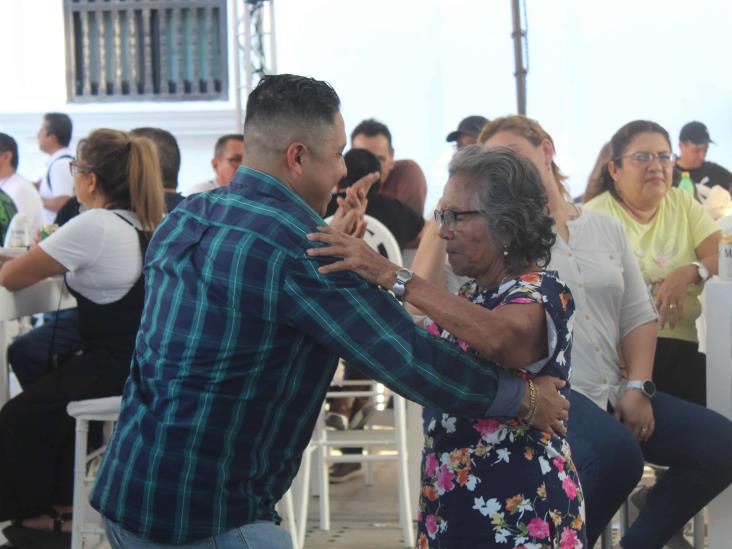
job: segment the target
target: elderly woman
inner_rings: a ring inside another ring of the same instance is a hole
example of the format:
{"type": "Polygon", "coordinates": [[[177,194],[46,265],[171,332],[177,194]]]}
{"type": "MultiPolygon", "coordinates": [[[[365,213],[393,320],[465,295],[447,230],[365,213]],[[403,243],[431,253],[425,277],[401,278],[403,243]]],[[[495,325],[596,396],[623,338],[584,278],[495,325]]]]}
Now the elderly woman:
{"type": "MultiPolygon", "coordinates": [[[[586,499],[588,546],[592,547],[602,530],[638,482],[643,470],[644,460],[671,467],[651,492],[641,513],[620,542],[623,548],[659,548],[732,480],[732,423],[714,412],[659,391],[653,394],[653,361],[657,318],[631,244],[618,221],[570,203],[562,183],[564,178],[554,160],[554,145],[551,136],[534,120],[521,116],[509,116],[487,123],[479,139],[485,148],[509,147],[532,160],[541,175],[557,235],[549,268],[555,269],[574,294],[578,321],[575,325],[572,359],[572,413],[568,435],[586,499]],[[619,349],[623,353],[627,371],[627,384],[621,375],[619,349]]],[[[414,267],[434,265],[440,256],[431,237],[423,239],[414,267]]]]}
{"type": "Polygon", "coordinates": [[[21,289],[53,275],[64,275],[69,290],[77,298],[82,352],[43,377],[7,403],[0,412],[0,521],[14,520],[20,522],[6,530],[6,536],[18,546],[36,546],[51,547],[71,529],[71,511],[74,423],[65,410],[70,401],[118,395],[122,393],[141,316],[144,295],[143,260],[148,240],[163,216],[163,200],[159,166],[154,144],[145,138],[132,136],[121,131],[102,129],[93,132],[79,144],[78,160],[70,163],[76,196],[89,209],[67,223],[25,255],[4,264],[0,270],[0,284],[11,290],[21,289]]]}
{"type": "Polygon", "coordinates": [[[585,204],[588,210],[606,213],[620,221],[630,238],[631,248],[638,260],[645,282],[651,290],[659,312],[659,330],[653,370],[653,381],[660,390],[702,405],[706,405],[706,371],[704,354],[699,353],[695,321],[701,313],[698,297],[706,280],[717,272],[720,229],[698,202],[689,195],[672,187],[674,159],[669,136],[665,129],[654,122],[639,120],[626,124],[611,138],[612,154],[602,173],[603,192],[585,204]]]}
{"type": "MultiPolygon", "coordinates": [[[[474,145],[456,154],[449,167],[449,179],[435,217],[453,271],[470,278],[455,297],[419,278],[406,283],[403,298],[429,316],[425,323],[428,332],[451,341],[466,352],[476,353],[531,380],[541,375],[569,379],[573,305],[571,294],[555,274],[540,270],[549,260],[554,237],[539,176],[532,164],[507,149],[485,153],[474,145]],[[454,301],[470,314],[455,314],[454,301]]],[[[583,497],[566,438],[529,427],[532,412],[521,418],[472,419],[427,409],[424,413],[425,446],[423,452],[418,547],[514,547],[531,544],[581,548],[585,542],[583,497]]],[[[312,254],[341,256],[345,259],[320,269],[326,272],[350,268],[376,284],[386,285],[396,266],[347,236],[321,233],[312,238],[332,244],[330,248],[311,250],[312,254]]],[[[569,396],[567,385],[561,392],[569,396]]]]}

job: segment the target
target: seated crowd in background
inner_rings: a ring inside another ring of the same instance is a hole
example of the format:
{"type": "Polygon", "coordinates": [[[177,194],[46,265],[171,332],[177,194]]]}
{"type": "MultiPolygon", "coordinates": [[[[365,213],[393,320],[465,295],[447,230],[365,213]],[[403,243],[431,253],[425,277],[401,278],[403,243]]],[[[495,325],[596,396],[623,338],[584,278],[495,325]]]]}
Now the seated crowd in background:
{"type": "MultiPolygon", "coordinates": [[[[165,129],[96,130],[79,143],[77,160],[69,149],[73,125],[65,113],[46,113],[37,137],[50,161],[36,188],[18,173],[18,146],[11,136],[0,133],[0,238],[18,211],[28,218],[31,235],[54,221],[60,228],[25,255],[2,265],[0,283],[11,291],[63,273],[79,309],[45,314],[44,324],[15,339],[7,353],[23,391],[0,409],[0,519],[17,521],[6,534],[19,545],[49,531],[62,535],[70,530],[73,424],[64,409],[70,400],[125,394],[118,428],[109,446],[91,502],[104,516],[111,543],[115,547],[155,547],[205,538],[217,541],[264,536],[266,547],[286,547],[273,507],[292,481],[338,358],[346,359],[348,379],[374,378],[425,406],[418,546],[423,547],[553,543],[565,547],[591,547],[640,480],[645,462],[666,467],[621,542],[622,548],[661,547],[732,481],[732,422],[706,408],[706,366],[695,328],[703,282],[717,272],[719,228],[695,198],[675,187],[683,171],[697,184],[730,188],[732,173],[705,159],[711,139],[706,125],[695,121],[681,128],[678,159],[664,127],[641,119],[621,127],[601,151],[580,204],[570,202],[551,136],[534,120],[521,116],[464,118],[446,138],[457,147],[434,219],[423,219],[427,186],[424,174],[414,160],[396,159],[389,127],[374,119],[363,120],[351,131],[351,149],[339,160],[347,139],[336,93],[326,83],[291,75],[264,77],[249,99],[244,134],[221,135],[214,146],[213,179],[191,186],[186,200],[178,191],[181,154],[175,137],[165,129]],[[364,213],[384,223],[402,249],[420,244],[410,272],[372,251],[361,240],[364,213]],[[381,287],[403,299],[418,326],[381,287]],[[142,502],[138,496],[143,489],[154,495],[142,502]],[[321,230],[326,217],[333,230],[321,230]]],[[[366,400],[332,399],[327,425],[339,429],[364,427],[374,409],[366,400]]],[[[330,478],[344,481],[361,468],[358,462],[335,465],[330,478]]]]}

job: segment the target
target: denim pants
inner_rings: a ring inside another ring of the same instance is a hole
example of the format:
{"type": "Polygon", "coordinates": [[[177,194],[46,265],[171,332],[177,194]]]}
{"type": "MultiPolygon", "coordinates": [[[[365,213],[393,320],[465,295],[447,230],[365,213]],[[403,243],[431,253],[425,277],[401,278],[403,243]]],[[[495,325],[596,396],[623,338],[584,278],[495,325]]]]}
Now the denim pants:
{"type": "Polygon", "coordinates": [[[52,371],[54,363],[50,355],[61,356],[67,356],[79,351],[82,347],[81,338],[78,331],[78,311],[74,308],[44,314],[44,324],[16,338],[8,348],[8,360],[22,388],[27,388],[52,371]]]}
{"type": "Polygon", "coordinates": [[[289,533],[270,521],[260,521],[239,527],[206,539],[180,545],[158,543],[141,538],[123,529],[117,524],[105,518],[105,526],[108,539],[113,549],[270,549],[292,549],[291,539],[289,533]]]}
{"type": "Polygon", "coordinates": [[[702,508],[732,482],[732,422],[706,408],[658,391],[652,400],[655,422],[655,431],[647,442],[638,443],[628,429],[607,412],[579,393],[572,391],[568,437],[585,496],[588,546],[592,547],[614,514],[641,478],[644,461],[670,468],[650,492],[642,510],[621,541],[625,549],[659,549],[702,508]]]}

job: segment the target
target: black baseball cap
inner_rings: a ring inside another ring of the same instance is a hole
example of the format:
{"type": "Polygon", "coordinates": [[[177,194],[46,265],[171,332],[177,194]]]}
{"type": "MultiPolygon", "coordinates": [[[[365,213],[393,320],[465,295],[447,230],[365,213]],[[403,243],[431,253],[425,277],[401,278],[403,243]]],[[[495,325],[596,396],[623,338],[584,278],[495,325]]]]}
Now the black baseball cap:
{"type": "Polygon", "coordinates": [[[473,115],[465,118],[460,122],[457,129],[447,135],[446,141],[449,142],[457,141],[460,134],[464,134],[471,135],[475,137],[478,137],[484,125],[490,121],[486,118],[478,115],[473,115]]]}
{"type": "Polygon", "coordinates": [[[696,121],[692,121],[683,126],[679,135],[679,140],[683,142],[690,142],[698,145],[702,145],[710,143],[714,143],[710,136],[707,128],[703,123],[696,121]]]}

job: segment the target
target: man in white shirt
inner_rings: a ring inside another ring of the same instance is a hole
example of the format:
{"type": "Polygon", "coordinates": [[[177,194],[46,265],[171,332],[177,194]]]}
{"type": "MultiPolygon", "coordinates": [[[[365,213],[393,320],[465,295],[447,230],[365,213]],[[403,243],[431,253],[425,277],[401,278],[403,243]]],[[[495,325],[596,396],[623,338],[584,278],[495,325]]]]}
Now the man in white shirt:
{"type": "Polygon", "coordinates": [[[72,130],[72,123],[68,115],[61,113],[46,113],[37,136],[40,150],[50,155],[47,171],[39,183],[39,190],[43,205],[43,216],[45,224],[53,224],[58,211],[74,193],[74,185],[68,164],[73,160],[73,156],[68,147],[71,140],[72,130]]]}
{"type": "Polygon", "coordinates": [[[42,210],[43,206],[39,193],[30,181],[21,176],[17,171],[19,160],[17,143],[13,137],[4,133],[0,133],[0,189],[10,196],[19,212],[25,214],[30,221],[31,236],[35,236],[43,224],[42,210]]]}
{"type": "Polygon", "coordinates": [[[215,178],[204,182],[198,183],[189,188],[188,195],[204,192],[226,186],[231,182],[237,169],[241,165],[244,151],[244,143],[242,134],[227,134],[218,139],[215,146],[214,157],[211,162],[213,168],[215,173],[215,178]]]}

